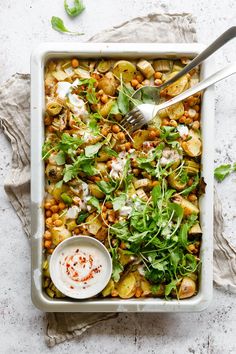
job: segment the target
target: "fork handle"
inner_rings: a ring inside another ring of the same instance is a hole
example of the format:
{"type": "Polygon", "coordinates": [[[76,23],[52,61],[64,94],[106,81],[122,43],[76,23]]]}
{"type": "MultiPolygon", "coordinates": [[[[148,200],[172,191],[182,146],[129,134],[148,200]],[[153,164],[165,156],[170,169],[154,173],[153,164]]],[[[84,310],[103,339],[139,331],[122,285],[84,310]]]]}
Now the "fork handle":
{"type": "Polygon", "coordinates": [[[210,45],[202,52],[198,55],[186,66],[177,74],[172,78],[164,83],[161,87],[162,88],[163,88],[169,85],[174,82],[181,77],[186,74],[193,69],[193,68],[201,63],[226,43],[230,40],[236,36],[236,26],[233,26],[226,31],[221,35],[210,45]]]}
{"type": "Polygon", "coordinates": [[[236,63],[234,63],[227,66],[215,73],[210,76],[196,85],[180,94],[177,96],[165,102],[155,106],[154,111],[155,114],[152,116],[156,116],[157,112],[168,107],[185,99],[203,90],[217,82],[231,75],[236,73],[236,63]]]}

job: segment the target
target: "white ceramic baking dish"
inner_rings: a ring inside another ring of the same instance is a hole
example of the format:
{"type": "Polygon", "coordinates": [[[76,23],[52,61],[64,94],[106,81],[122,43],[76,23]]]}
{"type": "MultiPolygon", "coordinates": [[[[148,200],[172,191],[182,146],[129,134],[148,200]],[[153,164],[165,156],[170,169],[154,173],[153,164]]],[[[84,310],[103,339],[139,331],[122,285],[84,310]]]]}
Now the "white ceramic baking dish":
{"type": "MultiPolygon", "coordinates": [[[[200,272],[200,284],[198,294],[192,298],[179,301],[175,300],[166,301],[165,299],[153,298],[131,299],[126,300],[114,298],[96,298],[80,301],[67,298],[63,299],[52,299],[42,290],[42,236],[44,232],[44,213],[42,207],[44,195],[44,165],[41,158],[41,150],[44,139],[44,126],[43,122],[44,106],[44,69],[46,61],[50,58],[72,57],[91,58],[109,57],[116,58],[178,58],[182,56],[192,58],[205,48],[201,44],[161,44],[113,43],[109,44],[103,43],[98,44],[88,43],[47,43],[39,46],[33,53],[31,57],[31,205],[32,227],[32,300],[36,307],[44,311],[66,312],[187,312],[200,311],[206,308],[211,300],[212,294],[213,254],[212,248],[213,236],[213,172],[214,144],[214,88],[208,88],[203,95],[201,110],[201,120],[203,144],[202,167],[202,175],[207,185],[205,195],[200,198],[201,225],[203,232],[201,251],[202,266],[200,272]]],[[[212,66],[206,62],[201,65],[201,79],[207,77],[212,71],[212,66]]]]}

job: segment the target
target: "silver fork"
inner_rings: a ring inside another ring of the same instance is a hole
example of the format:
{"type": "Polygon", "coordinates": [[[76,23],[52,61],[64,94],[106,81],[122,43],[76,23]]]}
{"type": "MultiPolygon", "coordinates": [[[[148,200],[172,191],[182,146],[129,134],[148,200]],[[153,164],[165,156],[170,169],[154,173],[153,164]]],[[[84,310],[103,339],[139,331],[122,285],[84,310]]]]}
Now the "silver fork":
{"type": "Polygon", "coordinates": [[[235,73],[236,73],[236,63],[234,63],[211,75],[211,76],[200,82],[198,84],[183,92],[177,96],[169,100],[158,105],[152,104],[143,104],[139,105],[130,111],[123,119],[120,123],[128,132],[132,133],[136,130],[141,128],[141,127],[149,122],[157,115],[160,110],[167,108],[203,90],[217,82],[235,73]]]}
{"type": "Polygon", "coordinates": [[[159,86],[144,86],[137,90],[135,92],[132,97],[142,99],[142,94],[146,94],[146,96],[150,97],[154,102],[154,103],[158,104],[160,100],[160,93],[163,89],[177,80],[189,72],[195,67],[200,64],[230,40],[236,36],[236,25],[227,30],[222,34],[212,43],[199,54],[187,65],[173,77],[165,82],[159,86]]]}

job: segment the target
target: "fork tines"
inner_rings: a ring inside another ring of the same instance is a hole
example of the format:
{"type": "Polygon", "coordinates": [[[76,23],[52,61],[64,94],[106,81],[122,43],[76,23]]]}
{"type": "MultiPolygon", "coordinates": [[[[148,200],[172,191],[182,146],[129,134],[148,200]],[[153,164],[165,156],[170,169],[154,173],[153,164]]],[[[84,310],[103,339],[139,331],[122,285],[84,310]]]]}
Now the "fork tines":
{"type": "Polygon", "coordinates": [[[130,133],[132,133],[136,130],[142,127],[145,123],[145,119],[143,115],[140,110],[137,107],[133,109],[128,113],[126,115],[120,123],[124,128],[126,130],[130,133]]]}

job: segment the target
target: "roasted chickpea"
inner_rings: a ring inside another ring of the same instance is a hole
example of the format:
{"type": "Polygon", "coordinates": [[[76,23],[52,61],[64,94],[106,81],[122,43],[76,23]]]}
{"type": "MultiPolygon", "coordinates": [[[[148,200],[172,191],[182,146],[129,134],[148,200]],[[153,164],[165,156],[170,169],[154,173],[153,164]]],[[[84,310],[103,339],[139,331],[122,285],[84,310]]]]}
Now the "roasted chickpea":
{"type": "Polygon", "coordinates": [[[52,244],[52,241],[48,240],[47,239],[44,243],[44,247],[46,248],[50,248],[52,244]]]}
{"type": "Polygon", "coordinates": [[[112,131],[115,133],[119,133],[121,129],[120,128],[119,126],[115,124],[115,125],[112,126],[112,131]]]}
{"type": "Polygon", "coordinates": [[[155,72],[154,74],[154,78],[157,79],[161,79],[162,75],[162,73],[160,72],[155,72]]]}
{"type": "Polygon", "coordinates": [[[60,202],[59,205],[58,205],[60,210],[66,209],[65,208],[66,206],[64,202],[60,202]]]}
{"type": "Polygon", "coordinates": [[[177,127],[178,124],[177,124],[176,120],[170,120],[170,126],[177,127]]]}
{"type": "Polygon", "coordinates": [[[193,130],[198,130],[200,126],[200,125],[199,121],[194,121],[192,125],[193,130]]]}
{"type": "Polygon", "coordinates": [[[125,140],[125,134],[123,132],[119,132],[117,135],[118,140],[122,141],[125,140]]]}
{"type": "Polygon", "coordinates": [[[111,209],[113,208],[113,206],[112,202],[108,201],[105,203],[106,208],[111,209]]]}
{"type": "Polygon", "coordinates": [[[63,223],[62,220],[58,219],[56,220],[55,220],[53,224],[57,227],[62,226],[63,223]]]}
{"type": "Polygon", "coordinates": [[[57,205],[53,205],[51,208],[51,210],[53,213],[57,213],[59,208],[57,205]]]}
{"type": "Polygon", "coordinates": [[[135,87],[139,84],[139,81],[136,79],[132,79],[134,80],[131,80],[131,84],[134,88],[135,87]]]}
{"type": "Polygon", "coordinates": [[[48,230],[46,230],[44,234],[44,239],[46,240],[50,240],[52,236],[50,231],[48,230]]]}
{"type": "Polygon", "coordinates": [[[160,79],[155,79],[154,82],[155,85],[158,86],[162,85],[162,80],[160,79]]]}
{"type": "Polygon", "coordinates": [[[104,104],[108,102],[108,96],[105,94],[104,93],[101,97],[101,99],[100,99],[103,104],[104,102],[104,104]]]}
{"type": "Polygon", "coordinates": [[[51,217],[52,215],[52,211],[50,210],[46,210],[45,214],[47,218],[48,217],[51,217]]]}
{"type": "Polygon", "coordinates": [[[127,142],[126,144],[125,142],[125,150],[127,150],[127,151],[131,149],[131,142],[127,142]]]}
{"type": "Polygon", "coordinates": [[[154,140],[157,136],[157,134],[156,130],[150,130],[149,133],[148,137],[150,140],[154,140]]]}
{"type": "Polygon", "coordinates": [[[71,60],[71,64],[73,68],[77,68],[79,66],[79,62],[78,59],[75,58],[71,60]]]}

